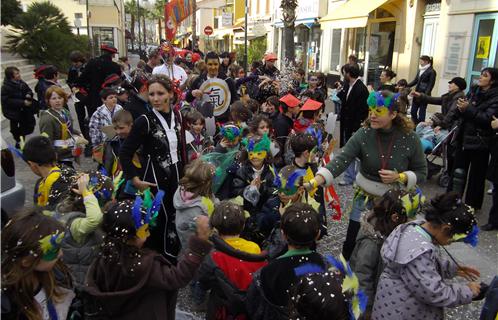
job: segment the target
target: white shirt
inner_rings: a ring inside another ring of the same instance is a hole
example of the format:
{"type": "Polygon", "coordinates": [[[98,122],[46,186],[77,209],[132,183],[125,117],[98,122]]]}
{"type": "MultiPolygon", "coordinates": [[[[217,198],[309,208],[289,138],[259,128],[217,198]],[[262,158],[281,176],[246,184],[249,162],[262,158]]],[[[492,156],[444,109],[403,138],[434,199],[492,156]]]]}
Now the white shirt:
{"type": "Polygon", "coordinates": [[[183,85],[186,81],[188,77],[186,73],[183,68],[174,64],[170,65],[163,64],[154,68],[152,74],[162,74],[167,76],[172,80],[178,80],[180,81],[180,85],[183,85]]]}
{"type": "Polygon", "coordinates": [[[358,77],[353,83],[354,84],[350,84],[350,86],[349,86],[346,98],[346,101],[349,97],[349,95],[352,89],[355,84],[359,79],[358,77]]]}
{"type": "Polygon", "coordinates": [[[174,113],[175,112],[171,111],[171,126],[168,126],[166,119],[156,110],[152,108],[153,113],[156,115],[165,131],[169,145],[172,164],[176,164],[179,160],[178,153],[178,138],[175,131],[175,124],[176,126],[174,113]]]}

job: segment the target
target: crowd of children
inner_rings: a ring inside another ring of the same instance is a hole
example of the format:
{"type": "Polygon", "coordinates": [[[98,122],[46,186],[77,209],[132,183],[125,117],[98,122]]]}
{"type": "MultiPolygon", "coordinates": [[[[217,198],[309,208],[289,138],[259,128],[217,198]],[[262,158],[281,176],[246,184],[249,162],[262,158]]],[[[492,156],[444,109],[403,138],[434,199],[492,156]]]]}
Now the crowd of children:
{"type": "Polygon", "coordinates": [[[64,107],[68,96],[58,87],[49,87],[46,93],[48,110],[42,112],[40,119],[41,136],[32,137],[23,145],[22,156],[34,174],[40,177],[34,189],[35,210],[14,215],[2,232],[2,317],[9,319],[174,319],[178,290],[189,285],[194,303],[207,305],[206,319],[442,319],[443,308],[466,304],[483,297],[484,285],[476,282],[480,271],[442,258],[438,249],[458,240],[476,246],[478,231],[473,211],[461,201],[457,193],[448,193],[427,201],[415,184],[425,178],[425,159],[417,142],[393,95],[372,92],[369,99],[370,115],[368,121],[347,143],[339,156],[332,157],[333,133],[327,131],[322,74],[309,74],[307,87],[302,77],[294,86],[301,89],[297,98],[292,92],[266,98],[262,102],[234,101],[213,132],[208,132],[208,122],[213,120],[194,102],[187,106],[175,84],[165,76],[146,77],[131,95],[136,102],[144,101],[142,114],[137,103],[131,110],[118,104],[118,88],[103,88],[101,95],[103,105],[91,116],[89,130],[96,170],[86,173],[73,170],[73,160],[79,156],[75,150],[89,142],[73,127],[69,112],[64,107]],[[320,239],[335,230],[327,211],[341,211],[331,181],[356,158],[360,159],[359,187],[354,197],[343,255],[337,258],[319,253],[320,239]],[[469,283],[445,281],[456,276],[464,277],[469,283]]]}

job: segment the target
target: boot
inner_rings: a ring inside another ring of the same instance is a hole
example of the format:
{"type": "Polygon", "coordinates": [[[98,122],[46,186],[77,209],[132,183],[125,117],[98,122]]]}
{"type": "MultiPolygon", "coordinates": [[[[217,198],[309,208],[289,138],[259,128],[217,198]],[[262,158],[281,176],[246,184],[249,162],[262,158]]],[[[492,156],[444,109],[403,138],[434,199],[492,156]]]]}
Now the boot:
{"type": "Polygon", "coordinates": [[[348,262],[350,258],[355,246],[356,238],[361,226],[360,222],[355,221],[353,220],[349,220],[349,223],[346,236],[345,243],[344,241],[343,247],[342,254],[348,262]]]}

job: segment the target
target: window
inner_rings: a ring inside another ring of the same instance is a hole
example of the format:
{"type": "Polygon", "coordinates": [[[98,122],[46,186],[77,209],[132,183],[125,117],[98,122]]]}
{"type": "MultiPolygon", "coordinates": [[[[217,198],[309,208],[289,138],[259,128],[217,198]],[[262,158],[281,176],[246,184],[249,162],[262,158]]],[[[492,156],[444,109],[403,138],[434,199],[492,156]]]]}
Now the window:
{"type": "Polygon", "coordinates": [[[332,31],[331,52],[330,69],[335,71],[340,64],[340,54],[341,38],[342,30],[340,29],[333,29],[332,31]]]}
{"type": "Polygon", "coordinates": [[[260,0],[256,0],[256,14],[259,15],[260,13],[260,0]]]}
{"type": "Polygon", "coordinates": [[[110,45],[115,46],[113,28],[105,27],[92,27],[92,30],[94,46],[96,48],[95,52],[99,52],[100,45],[102,44],[106,44],[110,45]]]}
{"type": "Polygon", "coordinates": [[[497,66],[498,64],[498,53],[496,49],[498,46],[498,13],[491,13],[489,14],[476,15],[476,20],[474,26],[471,54],[469,61],[468,78],[468,83],[474,83],[478,80],[480,73],[483,68],[497,66]]]}
{"type": "Polygon", "coordinates": [[[75,13],[75,19],[82,19],[83,17],[82,13],[75,13]]]}

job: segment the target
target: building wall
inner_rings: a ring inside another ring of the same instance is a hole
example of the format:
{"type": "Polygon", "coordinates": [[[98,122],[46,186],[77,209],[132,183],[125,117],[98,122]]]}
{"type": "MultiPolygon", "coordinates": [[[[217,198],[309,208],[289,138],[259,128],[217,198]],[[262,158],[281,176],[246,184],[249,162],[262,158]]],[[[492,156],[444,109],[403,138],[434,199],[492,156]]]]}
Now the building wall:
{"type": "Polygon", "coordinates": [[[440,27],[439,37],[437,43],[442,45],[437,46],[435,57],[435,65],[438,72],[438,80],[434,92],[440,95],[448,91],[448,82],[454,76],[445,74],[444,72],[448,58],[448,42],[450,37],[450,33],[456,33],[454,32],[464,33],[463,47],[462,52],[459,58],[459,72],[460,76],[466,78],[468,69],[472,46],[472,42],[474,31],[474,23],[476,14],[492,12],[498,12],[498,1],[494,0],[452,0],[451,2],[441,1],[441,14],[439,23],[440,27]]]}

